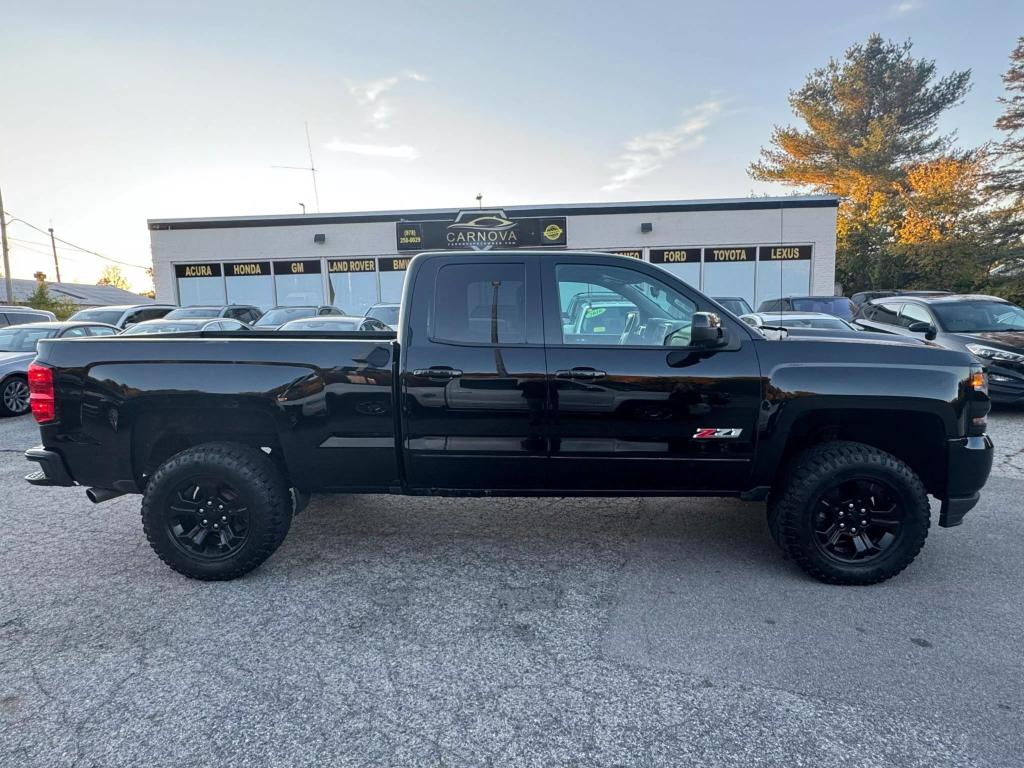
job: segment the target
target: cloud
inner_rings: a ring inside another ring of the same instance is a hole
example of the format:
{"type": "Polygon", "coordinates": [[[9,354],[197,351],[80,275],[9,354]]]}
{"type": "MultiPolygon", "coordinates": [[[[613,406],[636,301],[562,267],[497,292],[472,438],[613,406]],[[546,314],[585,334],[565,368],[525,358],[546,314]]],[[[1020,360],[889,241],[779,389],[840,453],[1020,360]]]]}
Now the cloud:
{"type": "Polygon", "coordinates": [[[379,157],[409,160],[417,159],[421,154],[415,147],[406,144],[396,145],[389,145],[347,142],[339,139],[334,139],[325,145],[325,148],[333,152],[348,153],[371,157],[379,157]]]}
{"type": "Polygon", "coordinates": [[[659,169],[679,152],[700,147],[705,141],[704,131],[721,111],[723,102],[711,100],[702,103],[689,110],[687,117],[678,125],[668,130],[651,132],[636,136],[627,142],[620,157],[610,165],[616,172],[602,188],[605,192],[619,189],[659,169]]]}
{"type": "Polygon", "coordinates": [[[348,89],[360,106],[364,108],[368,120],[376,129],[384,129],[388,127],[391,119],[395,113],[395,109],[386,95],[404,81],[423,83],[429,80],[427,76],[415,71],[410,71],[401,74],[388,76],[360,84],[348,83],[348,89]]]}
{"type": "Polygon", "coordinates": [[[897,15],[905,15],[922,8],[926,5],[923,0],[902,0],[890,6],[890,13],[897,15]]]}

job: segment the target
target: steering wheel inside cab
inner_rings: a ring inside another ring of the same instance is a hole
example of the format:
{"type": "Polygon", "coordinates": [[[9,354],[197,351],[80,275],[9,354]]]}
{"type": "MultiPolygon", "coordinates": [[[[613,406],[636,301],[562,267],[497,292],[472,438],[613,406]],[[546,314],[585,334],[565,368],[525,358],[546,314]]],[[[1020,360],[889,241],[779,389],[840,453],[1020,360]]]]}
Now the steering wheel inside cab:
{"type": "Polygon", "coordinates": [[[684,340],[677,332],[686,328],[686,324],[679,321],[658,317],[651,317],[642,322],[638,311],[634,310],[627,313],[623,329],[619,339],[619,346],[686,346],[690,343],[688,336],[684,340]]]}

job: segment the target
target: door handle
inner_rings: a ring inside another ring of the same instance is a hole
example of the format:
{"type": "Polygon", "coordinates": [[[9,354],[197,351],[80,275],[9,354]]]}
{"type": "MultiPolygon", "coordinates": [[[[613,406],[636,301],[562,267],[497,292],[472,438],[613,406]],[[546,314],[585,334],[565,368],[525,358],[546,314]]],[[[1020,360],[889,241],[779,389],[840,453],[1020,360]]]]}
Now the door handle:
{"type": "Polygon", "coordinates": [[[607,372],[587,367],[577,367],[569,370],[557,370],[554,375],[558,379],[568,379],[591,380],[599,379],[605,377],[607,372]]]}
{"type": "Polygon", "coordinates": [[[432,379],[451,379],[459,377],[463,375],[463,371],[449,367],[438,366],[424,369],[414,369],[412,372],[414,376],[432,379]]]}

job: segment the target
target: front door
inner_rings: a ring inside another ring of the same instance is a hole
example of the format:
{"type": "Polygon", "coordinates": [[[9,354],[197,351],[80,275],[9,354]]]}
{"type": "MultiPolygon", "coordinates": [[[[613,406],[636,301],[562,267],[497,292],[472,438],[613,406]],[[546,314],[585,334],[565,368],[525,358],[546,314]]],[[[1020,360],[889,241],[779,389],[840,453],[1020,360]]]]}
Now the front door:
{"type": "Polygon", "coordinates": [[[550,398],[551,481],[566,490],[601,492],[730,490],[742,485],[749,476],[754,445],[755,423],[762,396],[759,369],[749,332],[725,317],[721,318],[729,333],[730,345],[713,351],[694,350],[688,345],[692,316],[697,311],[715,311],[702,296],[655,267],[595,255],[590,263],[560,260],[554,254],[542,263],[542,281],[545,297],[545,331],[550,398]]]}
{"type": "Polygon", "coordinates": [[[416,274],[410,318],[411,331],[406,345],[402,384],[407,483],[413,490],[452,489],[485,491],[524,490],[544,487],[547,458],[545,365],[537,259],[467,253],[464,257],[428,260],[416,274]]]}

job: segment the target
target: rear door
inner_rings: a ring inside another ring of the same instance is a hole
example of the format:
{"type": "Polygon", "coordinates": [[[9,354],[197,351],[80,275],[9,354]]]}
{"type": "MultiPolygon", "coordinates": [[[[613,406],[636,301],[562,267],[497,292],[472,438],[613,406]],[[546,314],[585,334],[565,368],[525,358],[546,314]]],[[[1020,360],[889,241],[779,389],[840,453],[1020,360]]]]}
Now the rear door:
{"type": "Polygon", "coordinates": [[[550,409],[551,470],[547,480],[554,488],[598,492],[726,490],[742,487],[749,475],[754,446],[755,424],[762,395],[759,369],[749,330],[725,316],[721,318],[732,340],[728,348],[701,352],[688,347],[693,312],[715,310],[707,299],[655,267],[596,255],[586,262],[550,255],[542,261],[550,409]],[[583,322],[575,322],[568,310],[582,293],[607,297],[586,309],[583,322]]]}
{"type": "Polygon", "coordinates": [[[530,255],[492,256],[481,252],[429,258],[417,269],[411,292],[410,322],[404,339],[401,389],[407,483],[412,489],[523,490],[545,487],[547,456],[545,394],[545,363],[538,264],[530,255]]]}

